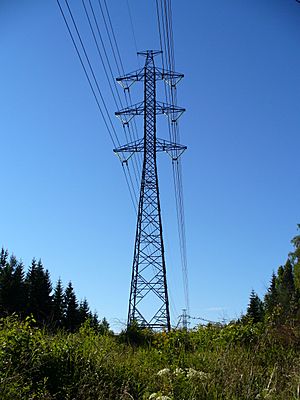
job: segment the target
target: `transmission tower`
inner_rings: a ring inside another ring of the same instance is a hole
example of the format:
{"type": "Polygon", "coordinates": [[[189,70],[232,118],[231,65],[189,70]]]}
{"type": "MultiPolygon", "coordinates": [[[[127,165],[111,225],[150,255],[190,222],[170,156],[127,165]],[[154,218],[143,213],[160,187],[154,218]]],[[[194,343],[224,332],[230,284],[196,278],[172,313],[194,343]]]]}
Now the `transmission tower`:
{"type": "Polygon", "coordinates": [[[156,153],[162,151],[168,153],[173,161],[177,160],[187,147],[156,137],[156,115],[161,114],[167,115],[171,123],[177,123],[177,120],[185,110],[175,105],[163,103],[156,100],[156,86],[157,80],[164,80],[173,88],[183,78],[183,74],[165,70],[155,67],[154,57],[162,52],[149,50],[138,54],[146,58],[144,68],[116,79],[126,91],[135,82],[144,81],[144,98],[142,102],[123,109],[115,113],[125,125],[135,116],[140,115],[144,116],[144,137],[115,149],[114,152],[118,154],[123,163],[127,163],[131,156],[137,152],[143,153],[143,159],[135,241],[127,326],[131,326],[135,321],[139,326],[154,329],[161,329],[170,330],[170,318],[166,271],[159,192],[156,153]]]}

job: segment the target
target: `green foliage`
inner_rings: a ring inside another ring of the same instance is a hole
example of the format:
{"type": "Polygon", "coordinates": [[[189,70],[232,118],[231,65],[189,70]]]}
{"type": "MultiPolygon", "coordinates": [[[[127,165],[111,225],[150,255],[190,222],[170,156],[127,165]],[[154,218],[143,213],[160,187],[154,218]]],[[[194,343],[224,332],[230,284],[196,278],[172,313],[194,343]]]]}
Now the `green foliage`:
{"type": "Polygon", "coordinates": [[[49,318],[51,314],[52,306],[52,295],[51,297],[52,287],[49,272],[45,270],[40,259],[37,263],[34,258],[27,274],[25,282],[26,283],[28,296],[27,299],[27,310],[29,314],[33,314],[39,323],[43,325],[49,322],[49,318]]]}
{"type": "MultiPolygon", "coordinates": [[[[290,252],[287,260],[284,266],[279,267],[276,274],[273,272],[269,288],[264,297],[264,301],[263,304],[253,290],[250,297],[249,306],[247,310],[246,318],[250,318],[255,322],[260,322],[264,321],[271,326],[283,326],[296,325],[300,323],[300,235],[296,235],[291,241],[294,247],[294,251],[290,252]]],[[[299,230],[300,225],[298,225],[299,230]]]]}
{"type": "Polygon", "coordinates": [[[25,311],[26,295],[26,290],[24,282],[24,277],[23,264],[16,259],[15,256],[11,256],[8,262],[8,252],[2,249],[0,257],[0,315],[4,316],[10,314],[14,312],[22,313],[25,311]]]}
{"type": "Polygon", "coordinates": [[[65,311],[64,322],[64,326],[68,331],[73,332],[77,329],[80,323],[80,318],[78,304],[74,290],[71,282],[69,282],[64,294],[65,311]]]}
{"type": "MultiPolygon", "coordinates": [[[[0,398],[4,400],[63,400],[67,399],[86,400],[128,400],[169,399],[173,400],[210,399],[239,400],[254,399],[297,399],[300,358],[294,341],[287,343],[283,341],[261,323],[232,323],[226,326],[215,325],[201,326],[190,332],[177,330],[167,333],[151,333],[151,343],[139,346],[120,343],[120,339],[110,335],[99,335],[91,325],[90,321],[85,322],[76,333],[71,334],[62,331],[52,335],[36,326],[36,322],[31,317],[22,322],[15,315],[1,320],[0,325],[0,398]]],[[[293,340],[300,336],[294,327],[293,340]]]]}
{"type": "Polygon", "coordinates": [[[154,332],[149,329],[140,327],[137,322],[134,321],[133,323],[124,330],[123,330],[119,336],[119,339],[121,343],[126,343],[135,346],[147,346],[151,344],[153,337],[153,333],[154,332]]]}
{"type": "Polygon", "coordinates": [[[299,398],[300,340],[300,236],[296,236],[292,241],[294,249],[284,266],[278,268],[277,274],[273,273],[269,288],[262,302],[255,292],[251,292],[247,313],[238,321],[225,325],[209,324],[190,331],[184,330],[156,333],[133,324],[116,337],[109,330],[109,325],[105,318],[100,322],[97,313],[91,313],[86,300],[81,301],[79,306],[71,281],[64,292],[60,279],[52,293],[50,276],[41,263],[34,260],[25,278],[22,264],[2,249],[0,256],[0,315],[13,314],[0,320],[0,400],[30,400],[34,399],[49,400],[95,400],[99,399],[142,400],[244,400],[248,399],[291,400],[299,398]],[[25,303],[34,316],[25,318],[25,303]],[[19,311],[24,320],[14,315],[13,311],[19,311]],[[56,329],[51,330],[44,328],[54,325],[56,329]]]}
{"type": "Polygon", "coordinates": [[[90,313],[89,306],[87,301],[86,298],[84,300],[80,302],[79,308],[78,313],[79,311],[79,324],[81,324],[85,322],[89,317],[90,313]]]}
{"type": "Polygon", "coordinates": [[[250,295],[250,299],[249,304],[247,310],[246,318],[251,320],[255,323],[260,322],[262,322],[264,318],[264,305],[257,294],[256,294],[253,289],[250,295]]]}
{"type": "Polygon", "coordinates": [[[59,279],[57,283],[53,294],[52,301],[52,315],[51,319],[53,324],[55,328],[61,328],[63,327],[63,323],[65,312],[65,301],[63,288],[61,279],[59,279]]]}
{"type": "Polygon", "coordinates": [[[49,271],[45,270],[41,261],[32,260],[30,267],[25,277],[24,267],[22,263],[16,259],[13,255],[9,258],[8,252],[2,248],[0,254],[0,318],[15,313],[24,318],[29,315],[33,315],[38,325],[44,327],[52,331],[63,328],[68,331],[75,332],[88,318],[96,331],[105,335],[109,330],[109,326],[105,318],[100,322],[96,313],[91,313],[86,299],[82,300],[79,306],[71,281],[64,292],[61,280],[59,279],[53,291],[49,271]]]}
{"type": "Polygon", "coordinates": [[[267,315],[272,315],[274,311],[276,306],[277,306],[279,301],[278,292],[276,285],[276,276],[274,272],[273,272],[271,280],[270,285],[266,294],[265,293],[264,301],[265,311],[267,315]]]}

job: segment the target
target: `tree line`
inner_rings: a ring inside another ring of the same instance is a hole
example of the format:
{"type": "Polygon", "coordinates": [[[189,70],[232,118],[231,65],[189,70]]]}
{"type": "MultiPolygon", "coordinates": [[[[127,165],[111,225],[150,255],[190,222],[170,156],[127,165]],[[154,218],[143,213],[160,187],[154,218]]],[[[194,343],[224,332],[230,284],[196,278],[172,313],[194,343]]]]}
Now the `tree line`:
{"type": "MultiPolygon", "coordinates": [[[[53,289],[49,272],[44,267],[41,260],[33,259],[31,264],[26,274],[22,262],[2,248],[0,255],[0,317],[4,317],[15,313],[21,317],[32,315],[39,326],[45,326],[53,330],[64,329],[70,332],[75,332],[85,321],[89,320],[92,327],[100,333],[109,332],[109,325],[105,318],[100,321],[96,312],[92,313],[86,299],[78,302],[71,280],[65,289],[60,278],[53,289]]],[[[251,293],[247,312],[238,322],[248,322],[259,323],[263,322],[273,325],[295,325],[300,323],[300,234],[292,239],[294,250],[289,253],[286,263],[278,268],[277,273],[273,272],[268,289],[262,300],[253,289],[251,293]]],[[[300,223],[297,228],[300,229],[300,223]]]]}
{"type": "MultiPolygon", "coordinates": [[[[295,250],[289,253],[286,263],[278,268],[277,273],[273,272],[268,290],[264,296],[263,300],[261,300],[254,290],[252,290],[246,315],[241,319],[246,320],[251,320],[254,322],[266,322],[270,324],[277,325],[295,324],[300,322],[300,235],[296,235],[291,241],[295,250]]],[[[300,224],[298,224],[298,229],[300,229],[300,224]]]]}
{"type": "Polygon", "coordinates": [[[100,322],[96,312],[91,312],[87,299],[78,302],[71,280],[65,289],[60,278],[54,287],[53,287],[48,270],[44,268],[41,260],[33,259],[27,273],[25,270],[23,263],[17,259],[14,255],[9,256],[8,251],[2,248],[0,255],[0,318],[15,313],[23,318],[32,315],[39,326],[44,326],[52,330],[64,329],[70,332],[76,331],[85,321],[89,320],[92,327],[96,329],[100,334],[109,331],[109,325],[104,317],[100,322]]]}

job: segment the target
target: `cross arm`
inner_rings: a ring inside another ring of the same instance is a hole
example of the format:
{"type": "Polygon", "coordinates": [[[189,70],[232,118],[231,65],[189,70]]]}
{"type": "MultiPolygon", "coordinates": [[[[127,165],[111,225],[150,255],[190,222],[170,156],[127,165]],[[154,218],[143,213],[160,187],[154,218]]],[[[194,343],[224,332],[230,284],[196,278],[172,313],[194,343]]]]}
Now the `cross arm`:
{"type": "MultiPolygon", "coordinates": [[[[139,139],[119,147],[112,150],[120,159],[122,163],[126,163],[132,156],[135,153],[144,151],[144,139],[139,139]]],[[[156,138],[156,152],[165,152],[171,157],[173,161],[177,161],[178,159],[187,148],[186,146],[172,142],[168,141],[168,140],[156,138]]]]}

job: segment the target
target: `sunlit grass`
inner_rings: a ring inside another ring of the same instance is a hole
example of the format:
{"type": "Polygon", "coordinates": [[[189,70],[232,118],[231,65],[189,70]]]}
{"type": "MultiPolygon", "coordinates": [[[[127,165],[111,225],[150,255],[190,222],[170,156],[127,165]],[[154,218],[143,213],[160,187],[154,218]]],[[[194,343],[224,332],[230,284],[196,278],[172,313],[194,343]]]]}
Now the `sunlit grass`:
{"type": "Polygon", "coordinates": [[[169,400],[226,399],[230,400],[257,399],[280,399],[288,400],[299,399],[300,371],[299,336],[296,329],[271,331],[260,325],[232,325],[225,327],[202,327],[192,332],[174,331],[169,334],[152,334],[148,332],[139,332],[139,345],[127,343],[123,336],[99,336],[86,324],[75,335],[62,332],[53,335],[34,327],[34,321],[28,319],[22,322],[16,317],[10,317],[1,321],[0,336],[0,400],[50,399],[61,400],[132,399],[141,400],[152,399],[169,400]]]}

